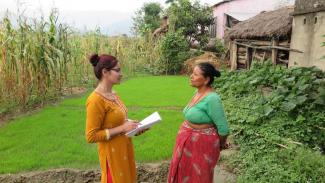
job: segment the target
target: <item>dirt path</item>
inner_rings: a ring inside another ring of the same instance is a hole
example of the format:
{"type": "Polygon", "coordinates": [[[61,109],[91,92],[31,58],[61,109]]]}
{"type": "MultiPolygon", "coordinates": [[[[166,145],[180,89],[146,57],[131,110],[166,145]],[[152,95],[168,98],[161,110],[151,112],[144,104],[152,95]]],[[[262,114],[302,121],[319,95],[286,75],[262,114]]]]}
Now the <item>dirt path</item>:
{"type": "MultiPolygon", "coordinates": [[[[85,170],[67,169],[56,169],[44,171],[38,171],[26,173],[16,174],[12,174],[0,175],[0,182],[3,183],[45,183],[96,183],[100,182],[100,174],[101,176],[100,170],[85,170]]],[[[153,183],[166,182],[167,178],[168,170],[169,165],[168,162],[164,162],[160,163],[151,164],[153,163],[143,164],[137,164],[138,178],[139,182],[144,182],[142,183],[148,182],[153,183]]]]}
{"type": "MultiPolygon", "coordinates": [[[[0,175],[0,183],[38,183],[42,182],[51,183],[96,183],[100,182],[100,170],[85,170],[67,169],[56,169],[44,171],[38,171],[26,173],[16,174],[12,174],[0,175]]],[[[163,162],[161,163],[154,163],[138,164],[137,167],[138,175],[138,179],[140,183],[159,183],[166,182],[168,172],[169,162],[163,162]]],[[[215,168],[214,178],[215,177],[214,183],[232,183],[236,181],[235,175],[227,171],[223,164],[215,168]]]]}
{"type": "MultiPolygon", "coordinates": [[[[221,160],[220,164],[215,167],[214,174],[214,183],[235,183],[236,181],[236,175],[230,172],[221,160]]],[[[228,158],[231,155],[237,152],[237,151],[239,147],[234,145],[229,149],[221,151],[221,157],[224,159],[228,158]]],[[[231,141],[233,141],[232,139],[231,141]]]]}

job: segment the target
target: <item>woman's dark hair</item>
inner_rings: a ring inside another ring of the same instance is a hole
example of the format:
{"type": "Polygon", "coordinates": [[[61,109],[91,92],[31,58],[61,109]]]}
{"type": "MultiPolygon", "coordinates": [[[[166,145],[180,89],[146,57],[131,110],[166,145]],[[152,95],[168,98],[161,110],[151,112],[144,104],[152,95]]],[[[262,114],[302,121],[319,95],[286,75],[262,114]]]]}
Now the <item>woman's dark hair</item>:
{"type": "Polygon", "coordinates": [[[102,70],[105,69],[110,70],[116,66],[118,62],[118,60],[113,56],[105,54],[100,55],[100,56],[97,54],[92,54],[89,59],[90,61],[90,62],[94,68],[94,71],[96,78],[100,80],[102,77],[102,70]]]}
{"type": "Polygon", "coordinates": [[[221,75],[221,73],[216,69],[215,68],[212,64],[205,62],[203,63],[199,63],[197,66],[201,69],[202,73],[202,75],[206,78],[210,77],[209,83],[206,85],[210,86],[211,86],[211,85],[214,81],[214,77],[220,77],[221,75]]]}

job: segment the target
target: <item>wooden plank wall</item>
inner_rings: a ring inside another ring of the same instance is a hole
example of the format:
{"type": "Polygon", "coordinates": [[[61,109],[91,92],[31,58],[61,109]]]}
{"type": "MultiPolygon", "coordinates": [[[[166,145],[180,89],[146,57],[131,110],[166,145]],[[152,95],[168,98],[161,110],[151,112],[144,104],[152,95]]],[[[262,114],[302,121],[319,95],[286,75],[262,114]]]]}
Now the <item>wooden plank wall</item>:
{"type": "Polygon", "coordinates": [[[284,40],[280,41],[276,39],[270,40],[259,40],[239,39],[235,39],[230,42],[230,58],[231,70],[236,70],[241,68],[246,69],[250,69],[253,60],[263,61],[269,59],[270,59],[274,65],[280,64],[288,66],[289,57],[290,51],[296,52],[303,53],[302,51],[290,48],[290,44],[289,40],[284,40]]]}

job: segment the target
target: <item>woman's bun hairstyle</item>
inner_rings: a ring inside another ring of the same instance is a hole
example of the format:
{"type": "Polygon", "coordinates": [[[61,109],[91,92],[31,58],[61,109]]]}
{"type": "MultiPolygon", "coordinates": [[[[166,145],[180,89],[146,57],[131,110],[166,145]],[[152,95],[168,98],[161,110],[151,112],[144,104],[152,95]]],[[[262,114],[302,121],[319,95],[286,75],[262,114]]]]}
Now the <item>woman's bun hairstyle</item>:
{"type": "Polygon", "coordinates": [[[214,78],[216,77],[220,77],[221,75],[221,74],[211,63],[205,62],[203,62],[196,65],[201,69],[202,73],[205,78],[209,77],[210,79],[207,85],[210,86],[214,82],[214,78]]]}
{"type": "Polygon", "coordinates": [[[221,75],[221,73],[216,69],[215,68],[214,77],[220,77],[221,75]]]}
{"type": "Polygon", "coordinates": [[[105,69],[109,71],[117,65],[118,61],[114,56],[106,54],[101,54],[100,56],[97,54],[92,54],[89,58],[89,60],[93,67],[94,71],[94,73],[97,79],[101,80],[102,76],[102,70],[105,69]]]}
{"type": "Polygon", "coordinates": [[[89,59],[91,64],[92,64],[93,67],[96,67],[97,63],[98,65],[99,59],[100,58],[98,54],[92,54],[89,59]]]}

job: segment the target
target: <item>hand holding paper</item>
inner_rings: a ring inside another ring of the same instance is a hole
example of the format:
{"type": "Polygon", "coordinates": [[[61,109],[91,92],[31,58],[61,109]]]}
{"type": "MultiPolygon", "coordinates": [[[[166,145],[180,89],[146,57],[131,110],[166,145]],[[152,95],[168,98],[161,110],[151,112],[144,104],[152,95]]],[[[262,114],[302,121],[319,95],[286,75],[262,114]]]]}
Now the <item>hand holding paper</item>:
{"type": "Polygon", "coordinates": [[[154,112],[154,113],[150,115],[141,121],[136,129],[132,130],[125,134],[129,137],[132,137],[133,136],[139,132],[149,128],[158,122],[161,121],[161,118],[158,112],[154,112]]]}

